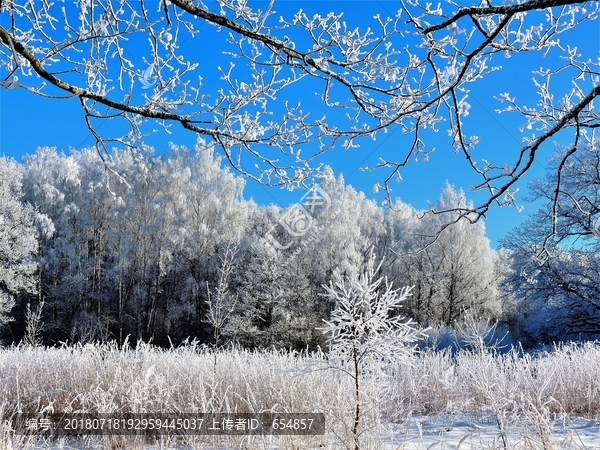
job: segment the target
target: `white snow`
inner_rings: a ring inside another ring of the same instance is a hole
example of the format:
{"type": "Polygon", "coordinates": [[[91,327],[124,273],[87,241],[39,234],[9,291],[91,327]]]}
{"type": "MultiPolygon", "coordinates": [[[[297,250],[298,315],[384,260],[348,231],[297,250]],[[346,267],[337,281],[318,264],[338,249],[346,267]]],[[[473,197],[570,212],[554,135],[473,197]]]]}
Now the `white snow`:
{"type": "MultiPolygon", "coordinates": [[[[385,431],[380,432],[384,449],[400,449],[404,450],[433,449],[504,449],[504,443],[496,419],[491,411],[475,414],[414,416],[401,424],[388,424],[385,431]]],[[[550,439],[556,449],[600,449],[600,423],[594,420],[584,419],[572,419],[567,421],[558,419],[554,422],[550,439]]],[[[536,435],[532,424],[521,423],[506,427],[506,449],[532,449],[543,448],[541,441],[536,435]]]]}
{"type": "MultiPolygon", "coordinates": [[[[361,448],[368,450],[386,450],[499,449],[544,449],[543,444],[535,432],[535,426],[524,422],[508,425],[504,442],[492,411],[485,411],[477,414],[431,415],[415,415],[400,423],[387,423],[378,430],[370,430],[369,437],[363,440],[361,448]]],[[[350,443],[346,446],[332,435],[328,435],[307,442],[303,437],[285,438],[270,437],[266,438],[256,437],[237,438],[230,440],[228,445],[225,441],[218,446],[211,446],[205,443],[190,446],[150,444],[144,445],[143,450],[180,450],[187,449],[220,450],[245,448],[271,450],[304,449],[339,449],[350,448],[350,443]]],[[[600,421],[581,418],[559,418],[554,421],[549,439],[553,449],[584,449],[589,450],[600,449],[600,421]]],[[[85,446],[75,442],[37,442],[36,449],[53,449],[76,450],[96,448],[88,442],[85,446]]],[[[98,448],[103,448],[99,442],[98,448]]]]}

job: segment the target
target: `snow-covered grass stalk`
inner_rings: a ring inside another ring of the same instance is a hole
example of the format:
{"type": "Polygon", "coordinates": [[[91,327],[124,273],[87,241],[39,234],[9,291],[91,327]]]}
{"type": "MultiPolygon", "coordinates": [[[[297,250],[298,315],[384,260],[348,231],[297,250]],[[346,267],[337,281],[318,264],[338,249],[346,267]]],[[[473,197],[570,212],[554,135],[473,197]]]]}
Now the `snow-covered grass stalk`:
{"type": "MultiPolygon", "coordinates": [[[[0,420],[0,450],[18,450],[33,447],[35,443],[33,438],[30,436],[20,435],[16,435],[7,424],[4,420],[0,420]]],[[[6,414],[3,406],[0,404],[0,418],[9,418],[11,415],[6,414]]]]}
{"type": "Polygon", "coordinates": [[[41,344],[41,336],[43,327],[42,318],[42,313],[45,302],[41,301],[35,310],[31,310],[31,304],[27,303],[25,316],[26,322],[25,334],[23,340],[26,345],[36,346],[41,344]]]}
{"type": "MultiPolygon", "coordinates": [[[[323,355],[316,354],[309,356],[274,351],[254,352],[239,350],[223,350],[219,356],[220,369],[223,376],[215,380],[213,373],[212,350],[193,345],[169,350],[162,350],[140,343],[136,348],[120,348],[108,345],[90,345],[60,348],[20,347],[0,350],[0,396],[6,418],[18,411],[34,413],[46,408],[64,412],[188,412],[324,412],[330,417],[333,410],[344,409],[347,405],[339,405],[340,395],[322,384],[332,382],[327,375],[309,369],[323,361],[323,355]]],[[[335,383],[342,388],[347,382],[338,379],[335,383]]]]}
{"type": "Polygon", "coordinates": [[[515,350],[502,354],[491,351],[460,351],[454,355],[450,349],[441,351],[428,350],[412,358],[413,369],[408,370],[400,365],[397,369],[396,394],[389,399],[385,411],[393,411],[401,417],[406,417],[412,413],[434,414],[475,413],[490,409],[494,415],[500,432],[502,448],[514,448],[515,443],[510,441],[511,437],[507,430],[510,424],[530,427],[532,436],[528,438],[534,448],[553,448],[552,423],[558,416],[581,416],[600,419],[600,375],[597,369],[600,359],[600,346],[596,343],[588,343],[583,345],[567,344],[555,348],[551,351],[534,355],[515,350]],[[420,376],[414,376],[415,370],[420,376]]]}
{"type": "MultiPolygon", "coordinates": [[[[324,353],[302,354],[271,350],[267,351],[221,350],[219,357],[219,379],[213,378],[213,355],[211,349],[191,344],[165,351],[142,343],[134,348],[111,345],[79,345],[74,347],[48,348],[25,346],[0,349],[0,409],[4,418],[10,418],[16,411],[37,412],[45,408],[60,412],[269,412],[323,412],[326,416],[326,436],[265,438],[261,441],[254,437],[223,438],[206,436],[189,437],[188,444],[193,448],[226,446],[233,448],[268,446],[269,441],[281,449],[325,446],[332,449],[353,447],[352,425],[354,418],[354,380],[334,366],[324,353]]],[[[550,447],[554,443],[548,423],[558,414],[600,419],[600,345],[589,343],[582,345],[564,345],[549,352],[532,355],[516,351],[500,354],[489,352],[443,352],[430,350],[408,356],[404,361],[367,369],[361,373],[363,411],[362,418],[371,421],[362,425],[375,427],[377,416],[384,422],[399,422],[415,414],[437,414],[478,413],[493,410],[497,419],[511,426],[519,422],[531,427],[530,445],[537,448],[550,447]]],[[[2,444],[7,449],[27,448],[32,443],[3,429],[2,444]]],[[[378,448],[376,431],[373,427],[361,442],[364,448],[378,448]]],[[[137,444],[129,438],[110,438],[107,444],[130,448],[137,444]]],[[[509,433],[509,449],[519,446],[509,433]]]]}

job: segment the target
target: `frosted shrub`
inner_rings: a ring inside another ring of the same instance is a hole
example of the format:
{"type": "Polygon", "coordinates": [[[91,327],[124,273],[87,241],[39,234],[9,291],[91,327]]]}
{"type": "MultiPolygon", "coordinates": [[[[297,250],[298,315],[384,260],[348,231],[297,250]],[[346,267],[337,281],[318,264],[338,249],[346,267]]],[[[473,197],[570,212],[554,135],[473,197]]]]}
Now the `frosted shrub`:
{"type": "Polygon", "coordinates": [[[455,354],[462,350],[473,351],[479,352],[490,350],[494,352],[507,353],[511,348],[511,340],[508,331],[498,326],[498,322],[493,322],[489,319],[477,319],[469,314],[465,314],[461,321],[452,327],[445,325],[439,325],[428,330],[427,336],[419,341],[419,346],[421,349],[448,350],[455,354]]]}
{"type": "Polygon", "coordinates": [[[457,328],[457,339],[459,347],[465,349],[479,353],[505,351],[510,348],[509,344],[508,331],[504,331],[498,328],[498,322],[493,322],[489,319],[478,319],[470,313],[466,313],[459,322],[457,328]]]}

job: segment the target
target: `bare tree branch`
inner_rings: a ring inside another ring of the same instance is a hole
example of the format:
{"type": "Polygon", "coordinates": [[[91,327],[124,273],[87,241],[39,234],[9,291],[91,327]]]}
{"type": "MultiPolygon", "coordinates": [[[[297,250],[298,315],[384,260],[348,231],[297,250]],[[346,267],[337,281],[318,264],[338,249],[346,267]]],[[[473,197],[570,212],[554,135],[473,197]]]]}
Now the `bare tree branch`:
{"type": "Polygon", "coordinates": [[[372,170],[384,170],[381,185],[391,206],[392,190],[411,159],[428,159],[432,153],[431,132],[445,131],[450,136],[447,147],[465,156],[467,168],[481,179],[472,189],[488,191],[487,197],[477,206],[456,210],[469,220],[479,220],[494,204],[511,205],[519,183],[538,158],[539,150],[570,128],[575,128],[574,143],[589,142],[600,121],[593,107],[599,94],[600,67],[594,55],[587,57],[559,39],[560,35],[598,17],[599,1],[567,0],[527,0],[520,3],[492,6],[490,1],[458,8],[453,2],[436,5],[416,0],[401,0],[401,9],[392,17],[373,16],[373,26],[363,30],[348,23],[339,12],[309,16],[301,10],[289,17],[274,17],[276,2],[270,2],[265,10],[252,9],[244,2],[217,0],[218,13],[193,0],[128,3],[100,0],[60,7],[34,0],[25,4],[6,2],[1,5],[0,48],[1,88],[28,87],[35,95],[56,97],[56,91],[79,98],[87,125],[102,154],[110,141],[135,148],[148,136],[147,120],[158,122],[168,133],[172,122],[221,146],[228,162],[243,175],[268,185],[297,186],[320,174],[320,156],[335,147],[364,147],[380,133],[399,128],[402,135],[397,156],[383,158],[372,170]],[[526,51],[561,63],[532,73],[539,100],[534,107],[525,107],[508,94],[492,93],[509,106],[504,110],[522,115],[536,135],[526,136],[520,131],[525,143],[515,147],[513,155],[478,155],[479,137],[469,135],[472,126],[465,119],[470,107],[469,87],[483,82],[490,73],[502,69],[494,60],[496,54],[515,54],[526,51]],[[229,67],[213,66],[189,48],[201,28],[203,33],[223,28],[228,34],[216,43],[229,67]],[[128,131],[115,138],[94,129],[99,119],[124,121],[128,131]],[[571,76],[572,85],[555,88],[554,78],[571,76]],[[148,42],[141,52],[140,41],[148,42]]]}
{"type": "Polygon", "coordinates": [[[512,16],[519,13],[537,10],[557,7],[574,4],[581,4],[582,0],[530,0],[519,4],[513,5],[508,4],[497,6],[476,6],[462,7],[453,15],[448,19],[439,24],[430,26],[422,30],[425,35],[444,29],[456,22],[463,17],[468,16],[472,18],[476,16],[489,15],[503,15],[512,16]]]}

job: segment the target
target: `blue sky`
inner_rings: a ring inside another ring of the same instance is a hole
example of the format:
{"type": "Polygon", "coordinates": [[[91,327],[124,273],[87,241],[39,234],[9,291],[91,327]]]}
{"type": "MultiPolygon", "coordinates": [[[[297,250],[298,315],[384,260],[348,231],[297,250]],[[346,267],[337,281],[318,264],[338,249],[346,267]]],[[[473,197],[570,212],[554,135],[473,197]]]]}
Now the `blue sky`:
{"type": "MultiPolygon", "coordinates": [[[[35,96],[25,89],[0,89],[0,154],[20,159],[22,155],[34,152],[38,146],[54,146],[67,153],[70,148],[79,149],[92,146],[95,142],[85,125],[80,105],[76,99],[46,99],[35,96]]],[[[494,111],[502,105],[493,98],[503,92],[509,92],[522,102],[533,106],[536,100],[531,71],[541,66],[552,67],[559,64],[554,51],[544,59],[535,54],[515,55],[508,60],[499,56],[494,62],[503,66],[501,71],[491,74],[479,84],[472,86],[470,96],[472,108],[466,122],[470,128],[469,133],[480,135],[481,142],[475,156],[487,157],[498,163],[510,162],[521,145],[523,136],[519,129],[523,122],[517,115],[498,115],[494,111]]],[[[413,162],[402,172],[403,180],[393,187],[393,195],[419,208],[426,208],[429,202],[435,202],[447,180],[458,188],[464,188],[468,198],[477,203],[483,198],[468,190],[479,180],[467,166],[464,156],[454,154],[444,129],[437,134],[428,135],[428,145],[437,147],[428,162],[413,162]]],[[[377,136],[377,140],[362,139],[360,148],[348,150],[334,149],[317,161],[330,165],[336,174],[343,174],[347,184],[365,192],[368,197],[380,201],[384,194],[372,194],[371,189],[377,180],[383,180],[385,172],[361,172],[360,167],[373,166],[381,156],[391,159],[409,145],[410,137],[403,136],[399,127],[377,136]]],[[[300,7],[309,13],[342,12],[351,28],[373,26],[372,17],[375,12],[385,16],[394,14],[398,3],[394,1],[278,1],[274,6],[278,14],[290,18],[300,7]]],[[[528,211],[533,212],[533,206],[526,203],[527,181],[543,175],[547,158],[552,154],[553,146],[547,146],[541,153],[531,172],[519,185],[520,191],[517,197],[526,210],[520,213],[513,207],[493,207],[486,220],[488,235],[494,245],[525,218],[528,211]]],[[[564,35],[560,41],[579,48],[582,54],[595,59],[600,53],[600,27],[597,21],[564,35]]],[[[265,187],[249,181],[245,194],[261,204],[273,203],[285,206],[300,199],[303,193],[265,187]]],[[[198,42],[191,40],[185,44],[195,47],[200,44],[205,52],[212,52],[210,57],[204,56],[201,61],[207,71],[214,71],[217,64],[228,65],[228,60],[220,55],[221,49],[216,43],[225,36],[212,34],[210,30],[201,32],[198,42]]],[[[160,153],[165,150],[169,142],[193,147],[197,136],[174,125],[172,134],[158,132],[146,141],[160,153]]],[[[560,81],[565,85],[554,85],[558,96],[568,89],[571,81],[567,78],[560,81]]],[[[111,135],[111,122],[102,122],[96,131],[111,135]]],[[[249,1],[250,6],[264,7],[265,3],[249,1]]],[[[559,143],[568,141],[568,135],[557,137],[559,143]]]]}

